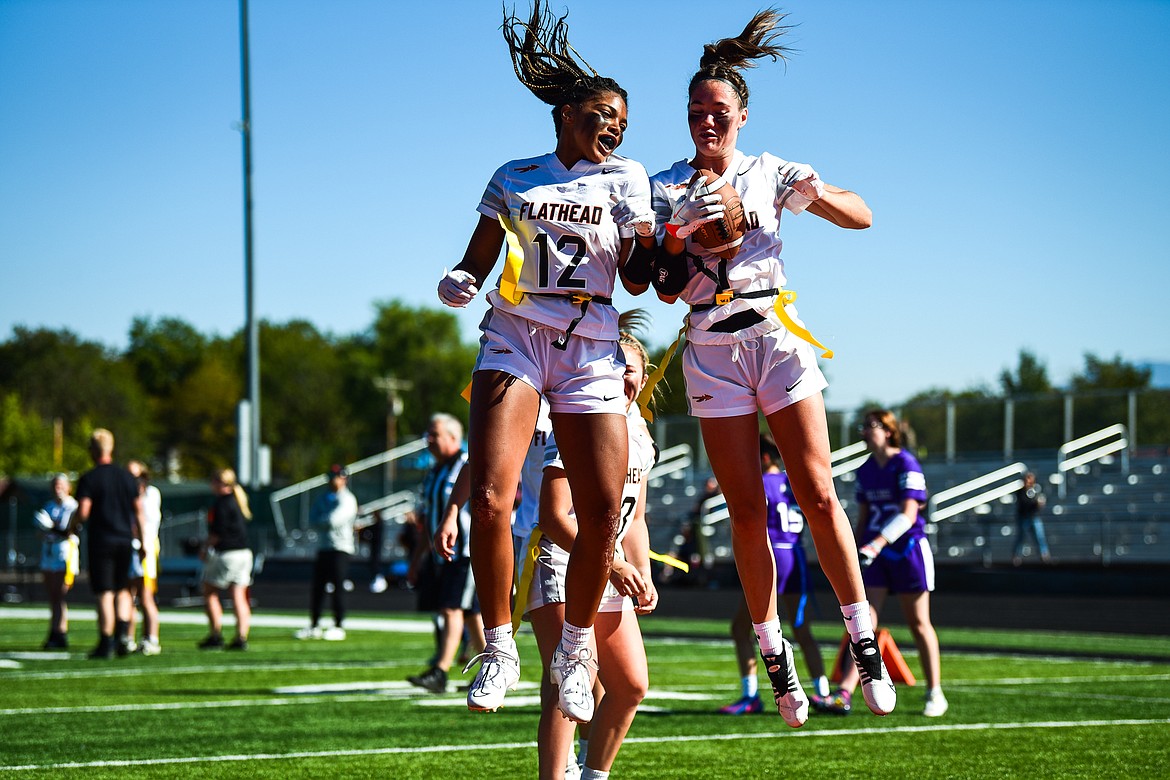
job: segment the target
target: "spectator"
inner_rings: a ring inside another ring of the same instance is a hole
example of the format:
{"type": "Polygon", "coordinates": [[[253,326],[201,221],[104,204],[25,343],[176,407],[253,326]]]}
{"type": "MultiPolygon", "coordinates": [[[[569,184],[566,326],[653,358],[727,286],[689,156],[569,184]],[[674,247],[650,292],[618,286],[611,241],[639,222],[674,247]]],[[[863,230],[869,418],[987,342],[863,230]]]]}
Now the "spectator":
{"type": "Polygon", "coordinates": [[[130,644],[134,644],[135,598],[141,605],[143,613],[143,639],[138,649],[145,655],[158,655],[161,651],[159,636],[159,613],[156,597],[158,586],[159,535],[161,521],[161,494],[157,487],[150,484],[150,474],[146,465],[137,459],[127,462],[127,468],[138,484],[143,508],[142,549],[141,557],[132,556],[131,586],[129,592],[130,604],[128,608],[130,644]]]}
{"type": "Polygon", "coordinates": [[[218,591],[229,589],[236,618],[236,636],[227,649],[247,650],[251,613],[248,592],[252,577],[253,553],[249,546],[246,524],[252,517],[246,494],[231,469],[223,469],[212,476],[211,483],[215,499],[208,516],[208,535],[203,548],[203,591],[210,632],[197,646],[201,649],[217,649],[225,647],[222,631],[223,610],[218,591]]]}
{"type": "Polygon", "coordinates": [[[77,489],[78,508],[74,518],[74,530],[87,524],[87,547],[91,586],[97,603],[99,642],[89,655],[90,659],[107,659],[116,653],[121,656],[129,653],[128,618],[123,606],[128,602],[129,570],[136,547],[141,552],[142,506],[137,483],[127,470],[113,463],[114,437],[109,430],[98,428],[93,431],[89,444],[89,452],[95,467],[81,476],[77,489]]]}
{"type": "Polygon", "coordinates": [[[327,473],[328,489],[314,502],[310,515],[310,526],[318,532],[319,547],[315,562],[310,602],[310,625],[295,633],[296,639],[309,639],[344,640],[346,636],[343,626],[345,615],[345,591],[348,584],[346,577],[349,561],[355,550],[355,529],[358,507],[356,499],[347,486],[349,472],[344,466],[334,464],[327,473]],[[334,625],[323,631],[318,625],[326,592],[331,592],[334,625]]]}
{"type": "Polygon", "coordinates": [[[1016,493],[1017,523],[1017,533],[1012,560],[1013,566],[1020,566],[1023,561],[1024,548],[1029,536],[1034,540],[1042,561],[1050,564],[1051,558],[1043,522],[1039,515],[1046,502],[1045,497],[1036,479],[1036,475],[1029,471],[1024,475],[1024,484],[1016,493]]]}
{"type": "Polygon", "coordinates": [[[50,626],[48,638],[43,645],[43,649],[68,649],[68,618],[66,596],[78,571],[79,546],[77,537],[69,532],[71,519],[78,506],[77,501],[70,496],[70,480],[65,474],[57,474],[52,481],[53,498],[36,514],[34,519],[43,537],[40,568],[50,604],[50,626]]]}

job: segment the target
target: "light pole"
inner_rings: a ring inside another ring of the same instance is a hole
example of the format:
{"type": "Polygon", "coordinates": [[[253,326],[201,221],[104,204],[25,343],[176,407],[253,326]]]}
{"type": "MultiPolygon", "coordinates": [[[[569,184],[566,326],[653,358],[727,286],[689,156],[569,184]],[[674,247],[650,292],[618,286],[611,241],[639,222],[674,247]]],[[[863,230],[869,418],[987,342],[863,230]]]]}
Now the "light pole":
{"type": "Polygon", "coordinates": [[[240,17],[242,112],[241,128],[243,147],[244,202],[244,253],[247,367],[247,406],[244,413],[248,418],[245,432],[247,440],[241,442],[241,476],[253,490],[261,487],[262,479],[260,464],[260,440],[259,334],[254,305],[255,292],[253,260],[251,162],[250,89],[250,75],[247,0],[240,0],[240,17]]]}
{"type": "MultiPolygon", "coordinates": [[[[412,386],[412,382],[398,379],[393,376],[374,377],[374,385],[387,393],[386,440],[387,451],[393,450],[397,445],[396,422],[397,418],[403,410],[403,401],[400,393],[409,390],[412,386]]],[[[392,490],[395,477],[396,465],[392,459],[385,464],[383,493],[388,494],[392,490]]]]}

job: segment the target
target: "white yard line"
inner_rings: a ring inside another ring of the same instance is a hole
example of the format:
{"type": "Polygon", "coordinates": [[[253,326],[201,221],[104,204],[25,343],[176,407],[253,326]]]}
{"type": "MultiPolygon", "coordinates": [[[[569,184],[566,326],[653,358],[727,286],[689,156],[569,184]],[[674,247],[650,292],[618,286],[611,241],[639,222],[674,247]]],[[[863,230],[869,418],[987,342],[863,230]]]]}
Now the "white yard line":
{"type": "MultiPolygon", "coordinates": [[[[473,752],[507,750],[530,750],[537,747],[534,741],[506,743],[426,746],[365,749],[217,755],[54,763],[0,766],[0,771],[23,771],[82,768],[132,767],[190,764],[287,760],[388,755],[405,755],[451,751],[473,752]]],[[[1123,727],[1170,724],[1167,718],[1146,719],[950,724],[880,728],[844,729],[818,731],[791,731],[764,733],[632,738],[625,739],[625,745],[645,743],[649,744],[795,738],[854,737],[860,734],[880,735],[940,732],[1123,727]]]]}

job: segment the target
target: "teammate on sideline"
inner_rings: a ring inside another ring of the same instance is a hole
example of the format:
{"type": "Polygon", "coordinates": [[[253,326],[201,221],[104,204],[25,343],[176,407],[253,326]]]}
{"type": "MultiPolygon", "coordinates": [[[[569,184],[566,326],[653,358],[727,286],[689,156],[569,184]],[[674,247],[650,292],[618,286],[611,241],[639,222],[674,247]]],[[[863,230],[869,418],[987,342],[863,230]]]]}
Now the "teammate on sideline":
{"type": "Polygon", "coordinates": [[[50,605],[50,629],[42,649],[68,649],[68,611],[66,597],[79,570],[79,540],[70,530],[71,519],[79,504],[70,494],[70,482],[68,476],[62,473],[54,476],[51,485],[53,496],[34,517],[38,530],[43,534],[40,568],[50,605]]]}
{"type": "MultiPolygon", "coordinates": [[[[617,275],[631,294],[643,293],[650,283],[653,221],[644,166],[615,154],[627,126],[626,94],[615,80],[598,75],[568,44],[565,17],[555,18],[536,0],[528,22],[507,14],[503,29],[518,80],[551,108],[557,140],[555,152],[506,163],[492,176],[478,208],[481,216],[461,262],[439,282],[438,296],[447,306],[465,307],[485,284],[506,241],[509,250],[498,288],[488,293],[490,307],[481,324],[483,335],[473,377],[470,402],[471,555],[488,641],[480,669],[467,694],[470,710],[495,711],[519,678],[519,661],[510,622],[514,563],[509,524],[527,442],[532,434],[542,393],[547,399],[575,503],[580,529],[566,574],[566,622],[554,666],[564,694],[593,677],[580,652],[587,647],[612,560],[626,468],[626,431],[617,317],[611,298],[617,275]]],[[[562,707],[586,721],[592,713],[561,701],[562,707]]]]}
{"type": "MultiPolygon", "coordinates": [[[[816,691],[812,699],[814,703],[823,701],[830,693],[822,654],[809,626],[807,613],[808,601],[811,592],[806,555],[801,542],[804,520],[793,500],[787,478],[781,469],[779,451],[770,434],[760,434],[760,455],[767,506],[767,521],[768,535],[777,570],[777,593],[782,599],[816,691]]],[[[745,597],[733,619],[732,631],[741,678],[742,694],[740,699],[720,709],[721,714],[737,715],[763,712],[763,705],[758,694],[757,673],[753,631],[745,597]]]]}
{"type": "MultiPolygon", "coordinates": [[[[926,684],[925,717],[940,717],[948,710],[948,704],[940,685],[941,664],[938,638],[930,618],[929,599],[934,587],[934,562],[920,509],[927,500],[926,483],[921,467],[914,456],[901,448],[901,432],[895,415],[888,410],[874,409],[866,412],[860,431],[871,454],[857,472],[857,499],[859,508],[856,530],[864,572],[866,592],[870,600],[875,624],[888,594],[897,594],[920,656],[926,684]]],[[[849,664],[838,690],[825,705],[826,711],[846,715],[851,707],[851,695],[858,682],[857,670],[849,664]]]]}
{"type": "Polygon", "coordinates": [[[128,610],[129,620],[128,636],[132,645],[135,635],[136,599],[141,606],[143,614],[142,627],[142,642],[136,647],[143,655],[156,655],[161,653],[159,625],[160,619],[156,596],[158,587],[158,566],[160,550],[159,534],[162,520],[161,494],[158,488],[150,483],[150,474],[147,465],[139,460],[130,460],[127,464],[127,469],[138,483],[143,508],[142,523],[141,557],[132,555],[130,599],[128,610]]]}
{"type": "Polygon", "coordinates": [[[251,616],[248,589],[251,585],[254,556],[249,544],[246,524],[253,518],[246,494],[232,469],[223,469],[214,473],[211,479],[214,501],[207,520],[207,534],[202,553],[204,559],[203,584],[204,605],[209,624],[209,635],[198,643],[199,649],[219,649],[225,647],[222,631],[223,610],[219,590],[230,589],[236,621],[236,637],[226,647],[230,650],[247,651],[251,616]]]}
{"type": "Polygon", "coordinates": [[[834,492],[822,390],[827,386],[810,343],[795,334],[801,330],[792,307],[780,295],[786,279],[779,234],[782,211],[809,212],[843,228],[860,229],[871,225],[871,211],[857,194],[823,183],[813,168],[769,155],[747,156],[735,148],[740,129],[747,123],[749,89],[740,71],[762,57],[782,58],[789,50],[775,42],[785,31],[780,13],[770,9],[757,13],[739,36],[707,44],[688,89],[688,122],[696,154],[653,176],[653,202],[663,234],[652,277],[659,298],[670,303],[680,297],[691,306],[682,361],[690,414],[699,418],[708,458],[729,505],[734,556],[779,712],[790,727],[806,723],[809,703],[795,672],[790,645],[782,636],[776,606],[776,568],[766,541],[766,505],[758,471],[758,413],[762,412],[783,456],[793,493],[809,524],[820,561],[840,603],[855,654],[863,664],[865,701],[876,714],[892,712],[897,696],[879,655],[848,520],[834,492]],[[698,226],[720,216],[725,207],[719,195],[704,195],[698,186],[688,184],[698,168],[709,169],[736,188],[750,225],[736,256],[728,261],[687,240],[698,226]]]}

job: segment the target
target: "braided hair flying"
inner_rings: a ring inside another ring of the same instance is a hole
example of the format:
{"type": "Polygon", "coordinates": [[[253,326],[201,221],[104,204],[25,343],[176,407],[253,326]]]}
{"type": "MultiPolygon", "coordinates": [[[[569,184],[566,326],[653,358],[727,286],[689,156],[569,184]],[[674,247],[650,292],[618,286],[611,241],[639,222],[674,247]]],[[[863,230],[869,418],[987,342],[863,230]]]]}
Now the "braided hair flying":
{"type": "Polygon", "coordinates": [[[743,107],[748,105],[749,91],[740,69],[757,66],[753,60],[768,56],[774,60],[785,59],[794,51],[790,47],[774,43],[791,29],[791,25],[781,24],[787,15],[771,8],[757,13],[737,37],[723,39],[705,45],[698,72],[692,78],[688,87],[688,95],[702,81],[714,79],[726,82],[734,89],[743,107]]]}
{"type": "Polygon", "coordinates": [[[628,95],[615,80],[598,74],[568,42],[567,13],[558,19],[542,5],[541,0],[534,0],[530,20],[524,21],[505,9],[502,29],[519,81],[544,103],[553,106],[552,113],[556,135],[560,135],[562,120],[559,109],[565,105],[579,105],[590,98],[603,93],[617,93],[628,105],[628,95]]]}

